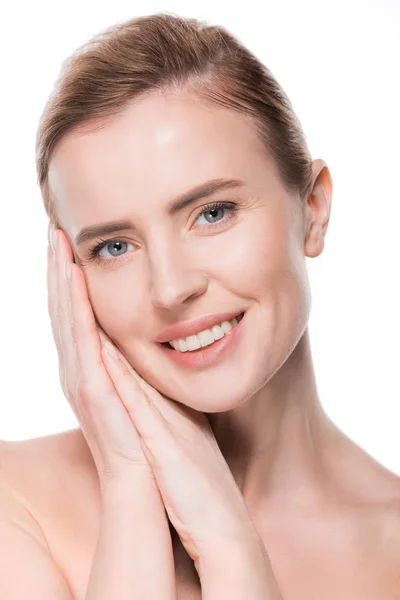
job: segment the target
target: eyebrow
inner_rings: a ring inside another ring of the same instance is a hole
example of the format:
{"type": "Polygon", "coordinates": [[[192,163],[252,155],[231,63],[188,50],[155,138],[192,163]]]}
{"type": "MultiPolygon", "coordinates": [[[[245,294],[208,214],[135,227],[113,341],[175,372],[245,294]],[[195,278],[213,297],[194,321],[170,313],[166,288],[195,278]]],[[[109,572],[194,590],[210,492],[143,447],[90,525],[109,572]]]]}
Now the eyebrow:
{"type": "MultiPolygon", "coordinates": [[[[220,178],[207,181],[190,189],[174,198],[168,210],[168,214],[172,216],[190,204],[198,199],[212,195],[218,191],[225,189],[229,189],[239,187],[245,185],[244,181],[236,179],[222,179],[220,178]]],[[[128,219],[106,222],[83,228],[75,238],[75,243],[77,246],[93,238],[128,229],[137,229],[132,221],[128,219]]]]}

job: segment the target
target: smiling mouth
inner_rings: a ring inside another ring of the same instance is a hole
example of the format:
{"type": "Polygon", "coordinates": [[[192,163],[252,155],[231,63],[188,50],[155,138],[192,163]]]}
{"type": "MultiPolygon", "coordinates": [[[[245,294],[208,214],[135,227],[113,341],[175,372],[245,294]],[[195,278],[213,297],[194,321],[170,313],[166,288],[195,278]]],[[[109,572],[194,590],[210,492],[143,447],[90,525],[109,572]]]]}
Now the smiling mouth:
{"type": "MultiPolygon", "coordinates": [[[[206,349],[214,343],[213,341],[212,343],[194,350],[190,351],[190,353],[197,352],[199,352],[206,349]]],[[[168,342],[159,343],[166,348],[173,350],[175,350],[172,345],[168,342]]],[[[241,321],[244,315],[244,311],[236,317],[237,321],[237,324],[241,321]]],[[[225,333],[224,337],[227,335],[225,333]]],[[[216,340],[214,341],[218,341],[220,340],[216,340]]],[[[230,333],[229,331],[228,334],[230,333]]]]}

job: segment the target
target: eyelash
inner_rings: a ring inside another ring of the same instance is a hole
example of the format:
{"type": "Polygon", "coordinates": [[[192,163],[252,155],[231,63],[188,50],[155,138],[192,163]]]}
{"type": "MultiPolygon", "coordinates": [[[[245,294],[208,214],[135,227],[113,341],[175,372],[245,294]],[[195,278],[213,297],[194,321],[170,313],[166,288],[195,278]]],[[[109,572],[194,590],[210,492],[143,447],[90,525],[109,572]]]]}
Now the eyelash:
{"type": "MultiPolygon", "coordinates": [[[[112,266],[117,261],[126,256],[126,254],[110,259],[103,259],[99,254],[103,247],[113,242],[124,241],[116,238],[105,239],[101,238],[96,242],[94,246],[89,249],[89,256],[88,263],[95,262],[99,262],[107,265],[107,267],[112,266]]],[[[222,208],[232,213],[238,210],[238,205],[232,202],[220,201],[204,207],[197,217],[196,221],[203,213],[222,208]]],[[[226,219],[217,222],[217,228],[219,223],[225,224],[226,219]]],[[[213,227],[214,223],[208,223],[209,226],[213,227]]],[[[228,219],[232,218],[232,214],[228,219]]]]}

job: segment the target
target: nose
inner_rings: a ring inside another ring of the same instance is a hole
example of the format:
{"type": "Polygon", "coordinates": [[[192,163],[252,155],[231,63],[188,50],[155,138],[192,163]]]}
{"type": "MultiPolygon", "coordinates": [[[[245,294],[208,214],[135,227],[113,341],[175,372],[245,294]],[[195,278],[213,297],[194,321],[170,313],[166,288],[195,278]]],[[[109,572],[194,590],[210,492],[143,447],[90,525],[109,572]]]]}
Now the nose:
{"type": "Polygon", "coordinates": [[[206,274],[201,271],[196,265],[196,261],[193,260],[187,252],[182,251],[182,248],[172,247],[166,248],[164,244],[162,252],[158,252],[156,256],[153,254],[150,260],[151,264],[151,298],[154,307],[171,311],[182,306],[190,300],[202,295],[207,290],[208,280],[206,274]]]}

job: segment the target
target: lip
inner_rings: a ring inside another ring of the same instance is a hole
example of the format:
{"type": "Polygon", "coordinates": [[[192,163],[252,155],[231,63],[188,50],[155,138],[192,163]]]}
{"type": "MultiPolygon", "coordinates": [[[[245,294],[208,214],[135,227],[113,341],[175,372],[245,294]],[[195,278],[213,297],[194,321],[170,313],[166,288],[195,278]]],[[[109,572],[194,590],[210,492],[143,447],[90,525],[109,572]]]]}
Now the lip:
{"type": "Polygon", "coordinates": [[[206,315],[192,321],[183,322],[166,328],[161,333],[154,341],[160,343],[164,343],[194,335],[206,329],[208,329],[225,321],[229,321],[240,314],[245,313],[244,309],[239,309],[233,312],[227,312],[210,315],[206,315]]]}
{"type": "Polygon", "coordinates": [[[247,322],[247,311],[244,311],[244,315],[240,322],[223,337],[212,344],[195,351],[180,352],[160,344],[159,347],[166,357],[170,359],[178,365],[186,369],[203,369],[219,363],[223,359],[236,348],[240,347],[240,340],[243,333],[243,323],[247,322]]]}

